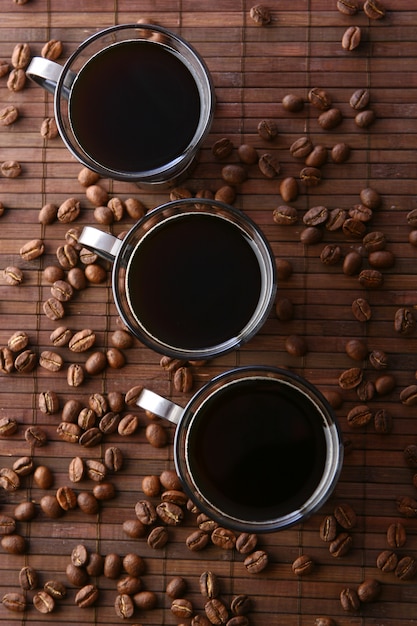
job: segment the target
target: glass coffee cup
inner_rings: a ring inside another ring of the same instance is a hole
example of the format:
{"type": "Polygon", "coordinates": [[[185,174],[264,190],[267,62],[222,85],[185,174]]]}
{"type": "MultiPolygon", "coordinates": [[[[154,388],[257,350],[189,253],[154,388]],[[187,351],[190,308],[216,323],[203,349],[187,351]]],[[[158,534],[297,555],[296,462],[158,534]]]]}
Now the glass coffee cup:
{"type": "Polygon", "coordinates": [[[79,238],[79,244],[92,250],[112,262],[112,292],[120,317],[132,334],[153,350],[174,358],[197,360],[213,358],[240,347],[255,335],[267,319],[276,295],[276,277],[275,260],[268,241],[258,226],[242,211],[218,201],[191,198],[166,203],[149,212],[133,226],[122,240],[95,227],[85,227],[79,238]]]}
{"type": "Polygon", "coordinates": [[[193,396],[184,408],[148,389],[143,389],[137,399],[138,406],[175,424],[174,453],[175,466],[185,491],[200,511],[223,526],[241,532],[258,533],[278,531],[303,521],[320,509],[331,495],[337,483],[343,463],[343,446],[340,428],[330,406],[319,390],[300,376],[280,368],[257,366],[234,368],[214,378],[198,391],[193,396]]]}
{"type": "Polygon", "coordinates": [[[26,71],[28,77],[54,95],[55,116],[60,135],[73,156],[82,164],[106,178],[134,182],[143,187],[160,188],[173,186],[186,176],[194,164],[200,145],[210,130],[215,108],[215,92],[209,72],[202,58],[192,46],[181,37],[159,26],[126,24],[107,28],[88,37],[69,58],[64,66],[43,57],[33,57],[26,71]]]}

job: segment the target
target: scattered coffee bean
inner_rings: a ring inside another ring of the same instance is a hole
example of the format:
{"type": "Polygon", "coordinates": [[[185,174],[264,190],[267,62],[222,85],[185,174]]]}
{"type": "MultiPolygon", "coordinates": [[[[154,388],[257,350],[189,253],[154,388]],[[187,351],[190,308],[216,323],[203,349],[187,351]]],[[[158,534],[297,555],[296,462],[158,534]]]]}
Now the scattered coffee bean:
{"type": "Polygon", "coordinates": [[[13,286],[18,286],[22,284],[23,280],[23,271],[19,268],[15,266],[7,266],[3,271],[3,275],[5,280],[8,285],[13,286]]]}
{"type": "Polygon", "coordinates": [[[335,540],[337,535],[337,523],[336,519],[334,515],[329,514],[323,519],[320,525],[320,538],[325,542],[331,542],[335,540]]]}
{"type": "Polygon", "coordinates": [[[244,561],[244,565],[248,572],[252,574],[256,574],[261,572],[267,567],[269,560],[267,553],[263,550],[257,550],[251,554],[246,557],[244,561]]]}
{"type": "Polygon", "coordinates": [[[27,544],[26,540],[23,536],[19,534],[14,533],[2,536],[0,543],[2,549],[8,553],[16,555],[24,554],[27,548],[27,544]]]}
{"type": "Polygon", "coordinates": [[[381,19],[385,16],[385,8],[379,0],[365,0],[364,4],[363,9],[368,18],[376,20],[381,19]]]}
{"type": "Polygon", "coordinates": [[[169,580],[166,586],[165,592],[170,598],[175,599],[180,598],[184,596],[187,589],[187,582],[183,577],[179,576],[175,576],[169,580]]]}
{"type": "Polygon", "coordinates": [[[324,90],[320,88],[312,88],[308,93],[308,99],[311,104],[317,108],[324,111],[330,108],[332,103],[330,95],[324,90]]]}
{"type": "Polygon", "coordinates": [[[340,600],[342,608],[346,611],[353,612],[357,611],[360,606],[360,601],[356,590],[348,587],[342,590],[340,594],[340,600]]]}
{"type": "Polygon", "coordinates": [[[296,158],[305,158],[312,152],[313,148],[313,144],[309,137],[303,136],[298,139],[294,141],[291,145],[289,150],[291,155],[296,158]]]}
{"type": "Polygon", "coordinates": [[[372,317],[372,313],[371,308],[367,300],[360,298],[356,298],[352,303],[352,310],[353,314],[358,321],[363,322],[369,321],[372,317]]]}
{"type": "Polygon", "coordinates": [[[417,559],[409,555],[407,555],[400,558],[394,571],[394,572],[397,577],[402,580],[405,581],[413,580],[417,574],[417,559]]]}
{"type": "Polygon", "coordinates": [[[51,372],[57,372],[61,370],[64,363],[63,357],[58,353],[50,350],[46,350],[41,353],[39,357],[39,365],[45,369],[51,372]]]}
{"type": "Polygon", "coordinates": [[[359,10],[359,4],[358,0],[337,0],[337,9],[342,13],[345,15],[352,16],[356,14],[359,10]]]}
{"type": "Polygon", "coordinates": [[[155,526],[151,531],[148,536],[147,541],[148,545],[153,549],[162,549],[167,544],[169,537],[168,532],[166,528],[162,526],[155,526]]]}
{"type": "Polygon", "coordinates": [[[331,151],[331,157],[333,162],[339,164],[344,163],[349,158],[351,150],[349,145],[345,143],[341,142],[334,145],[331,151]]]}
{"type": "Polygon", "coordinates": [[[406,529],[401,522],[394,522],[390,524],[387,530],[387,542],[390,547],[394,549],[402,548],[406,544],[407,536],[406,529]]]}
{"type": "Polygon", "coordinates": [[[295,224],[298,220],[298,212],[296,208],[291,206],[281,205],[273,210],[272,216],[274,223],[285,226],[289,226],[295,224]]]}
{"type": "Polygon", "coordinates": [[[265,26],[271,23],[272,17],[270,11],[266,6],[261,4],[257,4],[250,8],[249,14],[254,23],[258,26],[265,26]]]}
{"type": "Polygon", "coordinates": [[[303,554],[296,559],[292,564],[292,571],[298,576],[303,576],[311,574],[315,568],[315,563],[313,559],[309,556],[305,554],[303,554]]]}
{"type": "Polygon", "coordinates": [[[343,120],[343,116],[341,110],[335,107],[332,107],[321,113],[318,118],[318,122],[322,129],[327,130],[331,130],[335,128],[340,125],[343,120]]]}
{"type": "Polygon", "coordinates": [[[292,177],[287,177],[282,180],[279,187],[279,190],[281,197],[284,202],[291,202],[296,200],[299,192],[297,178],[290,176],[292,177]]]}
{"type": "Polygon", "coordinates": [[[364,128],[365,129],[372,125],[375,120],[376,116],[374,111],[370,109],[368,109],[359,112],[355,117],[355,121],[356,125],[360,128],[364,128]]]}
{"type": "Polygon", "coordinates": [[[202,550],[206,547],[209,542],[210,538],[209,534],[205,531],[200,529],[194,531],[186,537],[185,543],[188,549],[192,551],[198,551],[202,550]]]}
{"type": "Polygon", "coordinates": [[[271,141],[277,137],[278,133],[278,129],[277,125],[275,121],[270,119],[264,119],[258,123],[257,129],[259,136],[263,139],[267,141],[271,141]]]}
{"type": "Polygon", "coordinates": [[[256,150],[252,145],[248,144],[241,144],[237,149],[237,153],[239,158],[241,162],[248,165],[252,165],[258,162],[258,154],[256,150]]]}
{"type": "Polygon", "coordinates": [[[25,595],[21,593],[13,592],[8,592],[3,595],[1,602],[3,606],[8,610],[15,612],[22,612],[26,611],[27,604],[25,595]]]}
{"type": "Polygon", "coordinates": [[[207,617],[212,624],[226,624],[228,620],[228,610],[225,604],[218,598],[212,598],[207,601],[204,608],[207,617]]]}
{"type": "Polygon", "coordinates": [[[361,30],[359,26],[351,26],[346,29],[343,35],[342,40],[342,48],[347,51],[352,51],[356,49],[359,45],[361,41],[361,30]]]}
{"type": "Polygon", "coordinates": [[[281,170],[281,166],[278,159],[275,155],[269,153],[265,153],[260,156],[258,163],[259,169],[264,176],[269,179],[272,179],[277,177],[281,170]]]}
{"type": "Polygon", "coordinates": [[[317,186],[321,181],[322,176],[321,172],[318,168],[310,167],[306,167],[301,170],[300,175],[300,180],[307,186],[317,186]]]}
{"type": "Polygon", "coordinates": [[[286,94],[282,100],[282,105],[284,109],[290,112],[298,112],[303,110],[304,106],[304,101],[302,97],[294,94],[286,94]]]}
{"type": "Polygon", "coordinates": [[[35,589],[38,585],[38,576],[36,570],[30,566],[23,566],[19,572],[19,583],[23,590],[31,590],[35,589]]]}

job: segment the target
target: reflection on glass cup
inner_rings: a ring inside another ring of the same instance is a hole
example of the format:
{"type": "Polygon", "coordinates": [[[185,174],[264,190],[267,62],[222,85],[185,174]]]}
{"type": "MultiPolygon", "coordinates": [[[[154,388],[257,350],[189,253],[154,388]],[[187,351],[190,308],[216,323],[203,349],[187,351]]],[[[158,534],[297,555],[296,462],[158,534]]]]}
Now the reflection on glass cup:
{"type": "Polygon", "coordinates": [[[268,242],[258,226],[241,211],[225,204],[212,200],[187,199],[167,203],[147,213],[121,240],[94,227],[84,227],[78,242],[113,262],[112,286],[114,299],[122,321],[137,338],[156,351],[177,358],[192,360],[212,358],[237,348],[254,336],[266,320],[272,306],[276,291],[275,261],[268,242]]]}
{"type": "Polygon", "coordinates": [[[41,57],[34,57],[26,70],[28,76],[54,95],[55,115],[60,134],[71,153],[85,166],[106,178],[135,182],[141,186],[170,187],[186,175],[194,163],[199,147],[209,131],[214,114],[215,94],[210,75],[202,58],[184,39],[159,26],[126,24],[105,29],[87,38],[62,66],[55,62],[41,57]]]}
{"type": "Polygon", "coordinates": [[[193,396],[185,409],[148,389],[143,389],[137,400],[137,405],[176,424],[174,455],[176,470],[183,483],[184,489],[200,511],[223,526],[242,532],[256,533],[278,531],[304,520],[320,508],[333,492],[340,474],[343,461],[343,447],[340,430],[332,409],[319,391],[303,378],[282,369],[258,366],[235,368],[214,378],[193,396]]]}

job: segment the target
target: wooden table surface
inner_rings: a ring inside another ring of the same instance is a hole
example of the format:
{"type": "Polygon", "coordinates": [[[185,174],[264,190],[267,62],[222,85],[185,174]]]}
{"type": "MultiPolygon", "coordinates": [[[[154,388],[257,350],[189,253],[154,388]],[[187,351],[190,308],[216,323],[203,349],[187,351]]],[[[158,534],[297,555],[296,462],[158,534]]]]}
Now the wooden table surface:
{"type": "MultiPolygon", "coordinates": [[[[184,539],[197,528],[195,515],[187,511],[183,525],[170,529],[165,549],[150,549],[145,538],[130,539],[123,530],[123,521],[135,518],[135,503],[143,499],[142,478],[173,468],[172,428],[167,427],[169,445],[156,449],[146,440],[145,429],[151,419],[138,409],[123,409],[138,416],[139,428],[132,436],[106,435],[94,449],[64,442],[56,433],[65,401],[76,398],[86,406],[92,393],[124,392],[142,383],[184,405],[192,394],[176,392],[172,376],[160,366],[160,357],[137,341],[124,352],[126,363],[122,369],[107,368],[98,376],[88,376],[79,388],[68,386],[66,368],[78,358],[82,364],[93,350],[107,351],[119,322],[111,294],[110,267],[104,284],[90,284],[65,304],[65,317],[57,323],[47,319],[42,308],[51,291],[42,270],[57,263],[56,251],[70,226],[94,225],[93,207],[77,179],[81,167],[70,155],[60,138],[45,139],[40,132],[42,121],[53,115],[53,97],[29,81],[16,93],[7,86],[8,74],[0,79],[0,108],[14,104],[21,114],[14,124],[0,127],[0,162],[15,160],[21,164],[21,175],[14,179],[0,175],[0,200],[5,208],[0,220],[0,345],[5,347],[14,331],[26,331],[34,354],[53,349],[63,355],[64,367],[53,375],[38,364],[31,373],[0,374],[0,416],[17,420],[17,433],[0,439],[1,474],[24,455],[53,471],[53,485],[42,490],[31,475],[22,478],[17,491],[0,490],[0,516],[13,516],[17,503],[33,500],[37,515],[31,522],[16,522],[16,533],[27,539],[24,554],[11,554],[0,547],[0,595],[21,592],[18,573],[25,564],[36,569],[39,588],[27,592],[27,611],[13,612],[0,605],[1,623],[33,625],[49,623],[115,625],[120,623],[152,625],[191,623],[173,616],[164,587],[173,576],[183,576],[196,614],[203,614],[205,600],[199,591],[199,576],[209,569],[220,578],[222,600],[228,605],[235,595],[246,594],[253,600],[249,623],[255,626],[309,626],[320,616],[332,617],[338,626],[406,626],[417,622],[416,582],[376,568],[377,555],[389,548],[402,557],[417,558],[417,522],[398,511],[397,497],[417,498],[412,469],[405,461],[404,448],[417,443],[416,407],[403,404],[399,394],[415,382],[417,330],[404,335],[394,326],[397,312],[406,309],[414,320],[417,302],[415,272],[417,249],[409,242],[409,212],[416,208],[417,4],[414,0],[382,0],[387,13],[381,20],[369,20],[362,9],[355,16],[342,15],[334,0],[269,1],[272,23],[258,27],[250,17],[251,4],[245,0],[225,0],[219,4],[201,0],[100,0],[30,0],[26,4],[0,0],[0,59],[10,62],[16,44],[29,43],[31,55],[39,55],[46,41],[62,41],[62,63],[89,34],[108,26],[147,18],[180,34],[202,54],[211,72],[217,96],[215,119],[194,173],[183,185],[194,194],[203,189],[215,192],[224,185],[222,169],[226,163],[238,163],[237,146],[246,143],[277,158],[282,167],[278,177],[268,180],[255,164],[247,167],[248,180],[237,186],[234,205],[255,220],[264,231],[280,264],[287,262],[292,272],[279,279],[277,299],[287,298],[293,306],[293,319],[279,320],[274,308],[261,331],[244,348],[192,369],[195,390],[213,376],[237,365],[257,364],[287,367],[306,378],[324,392],[336,392],[342,401],[336,412],[348,446],[340,481],[331,499],[303,525],[257,538],[259,548],[268,552],[269,566],[256,576],[247,572],[240,553],[210,545],[200,552],[189,551],[184,539]],[[102,576],[95,579],[100,595],[95,607],[80,608],[75,605],[76,587],[67,580],[66,571],[73,548],[79,544],[100,555],[138,553],[146,562],[142,588],[156,593],[157,606],[123,621],[114,611],[118,580],[102,576]],[[361,239],[321,226],[322,241],[314,245],[302,244],[303,216],[312,206],[349,210],[360,202],[360,192],[368,187],[378,192],[382,201],[364,230],[383,233],[395,263],[381,270],[383,285],[369,289],[344,271],[343,259],[352,249],[361,251],[363,270],[372,267],[361,239]],[[125,457],[122,470],[105,478],[115,486],[115,498],[100,503],[98,515],[88,515],[76,508],[53,520],[40,509],[41,498],[69,485],[76,493],[93,490],[94,482],[87,478],[77,485],[69,483],[68,466],[72,458],[101,459],[109,446],[117,446],[125,457]],[[311,188],[298,180],[304,163],[290,154],[290,145],[302,135],[329,149],[343,141],[352,148],[344,164],[324,163],[321,184],[311,188]],[[320,523],[340,504],[350,504],[357,516],[352,548],[346,556],[335,558],[319,534],[320,523]],[[75,355],[67,348],[51,348],[50,333],[62,323],[74,332],[89,327],[96,333],[96,344],[89,352],[75,355]],[[317,121],[320,113],[306,98],[311,88],[324,88],[343,115],[343,123],[331,130],[323,130],[317,121]],[[71,196],[81,201],[81,214],[74,224],[39,224],[39,210],[49,202],[57,206],[71,196]],[[356,589],[366,579],[377,579],[382,587],[378,599],[349,613],[342,608],[339,596],[344,588],[356,589]],[[65,583],[68,593],[51,614],[42,614],[33,606],[32,597],[51,578],[65,583]],[[392,416],[392,432],[376,432],[373,419],[366,427],[354,428],[347,421],[350,409],[366,403],[373,415],[383,409],[392,416]],[[349,100],[356,89],[368,89],[375,122],[367,128],[358,128],[349,100]],[[345,352],[348,339],[362,339],[370,352],[384,351],[389,362],[385,370],[374,369],[367,358],[356,362],[345,352]],[[369,401],[360,399],[356,389],[340,389],[339,375],[355,366],[377,391],[369,401]],[[284,203],[296,207],[299,221],[289,227],[274,223],[273,210],[284,203]],[[39,410],[39,395],[52,389],[57,393],[61,410],[50,416],[39,410]],[[33,238],[43,240],[45,253],[33,261],[24,261],[18,251],[33,238]],[[405,546],[390,548],[386,531],[392,523],[403,523],[407,534],[405,546]],[[280,181],[292,175],[298,182],[298,198],[287,203],[280,197],[280,181]],[[235,148],[223,163],[214,158],[211,146],[220,138],[230,138],[235,148]],[[361,44],[351,52],[342,48],[343,33],[353,25],[361,27],[361,44]],[[317,564],[311,574],[297,577],[292,570],[293,561],[305,553],[317,564]],[[366,323],[354,318],[351,305],[356,298],[367,299],[373,317],[366,323]],[[342,259],[335,265],[325,265],[319,255],[328,244],[341,246],[342,259]],[[25,436],[30,425],[39,426],[48,438],[44,447],[31,447],[25,436]],[[282,98],[291,92],[304,98],[303,111],[291,114],[282,107],[282,98]],[[271,141],[263,140],[256,131],[261,120],[274,120],[279,134],[271,141]],[[2,270],[14,265],[24,272],[21,286],[8,286],[2,270]],[[289,353],[286,341],[292,335],[304,338],[308,350],[300,356],[289,353]],[[382,375],[395,384],[384,394],[382,375]]],[[[142,190],[132,184],[100,180],[110,197],[137,198],[149,209],[169,200],[170,192],[142,190]]],[[[117,235],[134,224],[126,214],[122,221],[107,227],[117,235]]]]}

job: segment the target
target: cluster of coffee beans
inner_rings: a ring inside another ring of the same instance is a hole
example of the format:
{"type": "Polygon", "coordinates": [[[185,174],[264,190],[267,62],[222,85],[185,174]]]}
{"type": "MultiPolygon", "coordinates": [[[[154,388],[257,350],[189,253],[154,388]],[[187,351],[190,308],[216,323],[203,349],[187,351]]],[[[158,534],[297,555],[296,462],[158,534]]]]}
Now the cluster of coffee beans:
{"type": "Polygon", "coordinates": [[[19,573],[19,582],[22,592],[7,592],[2,598],[2,603],[4,607],[13,612],[25,612],[29,607],[29,599],[28,592],[33,591],[31,602],[35,609],[43,614],[49,614],[54,610],[57,602],[65,598],[67,594],[66,586],[60,581],[55,579],[47,580],[41,587],[39,573],[30,566],[24,566],[19,573]]]}
{"type": "Polygon", "coordinates": [[[350,551],[353,545],[353,536],[351,531],[357,526],[357,516],[354,510],[350,504],[344,502],[336,506],[333,513],[325,516],[321,522],[319,532],[321,540],[329,546],[329,552],[333,557],[338,558],[346,556],[350,551]]]}
{"type": "MultiPolygon", "coordinates": [[[[393,573],[398,579],[406,581],[414,579],[417,575],[417,559],[411,554],[398,551],[405,547],[407,540],[407,532],[405,526],[400,522],[395,522],[389,525],[386,535],[387,543],[387,549],[383,550],[378,556],[376,562],[376,566],[381,572],[388,573],[393,573]]],[[[404,508],[407,504],[403,498],[399,506],[404,508]]]]}
{"type": "Polygon", "coordinates": [[[187,581],[181,576],[174,577],[167,583],[166,593],[171,600],[171,611],[176,618],[190,620],[191,626],[209,626],[213,624],[223,624],[227,626],[249,626],[248,614],[252,608],[251,598],[245,594],[234,595],[228,604],[223,598],[222,600],[220,579],[214,572],[207,570],[202,573],[199,578],[199,587],[201,595],[204,599],[204,613],[197,613],[193,603],[185,596],[187,588],[187,581]]]}
{"type": "MultiPolygon", "coordinates": [[[[365,0],[363,6],[363,10],[368,18],[372,20],[376,20],[381,19],[385,16],[386,12],[385,8],[379,0],[365,0]]],[[[360,10],[360,4],[359,0],[337,0],[337,8],[343,15],[350,16],[356,15],[360,10]]]]}

